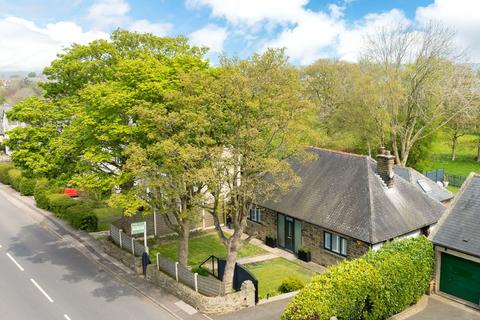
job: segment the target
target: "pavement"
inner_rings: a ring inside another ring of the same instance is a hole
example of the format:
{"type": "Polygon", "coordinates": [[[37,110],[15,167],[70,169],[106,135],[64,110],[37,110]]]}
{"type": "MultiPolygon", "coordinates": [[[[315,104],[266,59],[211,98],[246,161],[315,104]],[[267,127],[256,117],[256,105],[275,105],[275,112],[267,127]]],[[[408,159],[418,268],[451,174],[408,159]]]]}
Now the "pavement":
{"type": "Polygon", "coordinates": [[[276,301],[258,305],[252,308],[244,309],[234,313],[224,314],[225,315],[210,316],[215,320],[265,320],[280,319],[281,315],[286,307],[291,298],[279,300],[276,301]]]}
{"type": "Polygon", "coordinates": [[[99,243],[88,234],[73,229],[47,212],[36,208],[33,199],[21,196],[9,187],[0,184],[0,302],[1,318],[18,320],[31,319],[62,320],[97,319],[163,319],[167,320],[180,319],[209,319],[198,312],[190,314],[191,308],[178,299],[159,288],[148,283],[115,260],[105,255],[99,243]]]}
{"type": "Polygon", "coordinates": [[[476,310],[451,300],[438,295],[433,295],[425,297],[421,299],[424,301],[406,312],[402,313],[405,316],[399,315],[393,318],[397,320],[453,320],[451,319],[460,320],[480,320],[480,310],[476,310]]]}

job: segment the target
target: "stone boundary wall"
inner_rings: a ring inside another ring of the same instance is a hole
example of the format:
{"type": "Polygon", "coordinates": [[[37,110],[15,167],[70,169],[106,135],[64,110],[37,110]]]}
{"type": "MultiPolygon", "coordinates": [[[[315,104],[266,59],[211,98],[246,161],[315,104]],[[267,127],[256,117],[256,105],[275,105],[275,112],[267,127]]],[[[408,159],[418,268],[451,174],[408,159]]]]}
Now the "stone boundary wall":
{"type": "Polygon", "coordinates": [[[255,305],[255,287],[251,281],[246,281],[243,283],[240,291],[227,294],[223,296],[209,297],[196,292],[182,283],[177,282],[168,275],[158,270],[155,264],[147,265],[146,280],[165,289],[203,313],[212,314],[216,314],[232,312],[248,307],[251,307],[255,305]]]}
{"type": "Polygon", "coordinates": [[[118,247],[110,240],[102,241],[102,245],[105,252],[116,259],[121,262],[126,266],[134,271],[138,274],[143,274],[142,261],[142,257],[135,257],[130,253],[118,247]]]}

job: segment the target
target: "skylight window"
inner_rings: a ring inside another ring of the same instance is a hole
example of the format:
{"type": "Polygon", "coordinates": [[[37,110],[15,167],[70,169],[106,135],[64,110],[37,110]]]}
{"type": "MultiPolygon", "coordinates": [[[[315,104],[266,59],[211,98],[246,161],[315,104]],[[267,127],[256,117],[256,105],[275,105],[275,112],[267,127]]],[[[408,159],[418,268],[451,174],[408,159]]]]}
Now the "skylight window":
{"type": "Polygon", "coordinates": [[[418,183],[425,193],[431,192],[432,189],[431,188],[428,184],[426,180],[422,179],[420,179],[417,181],[418,183]]]}

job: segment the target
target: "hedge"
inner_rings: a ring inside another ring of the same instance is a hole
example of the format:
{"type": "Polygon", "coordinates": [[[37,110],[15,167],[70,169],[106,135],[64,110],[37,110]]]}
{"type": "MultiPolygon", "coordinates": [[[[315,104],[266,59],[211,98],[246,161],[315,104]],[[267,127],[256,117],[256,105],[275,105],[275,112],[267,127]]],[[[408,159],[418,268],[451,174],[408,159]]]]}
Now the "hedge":
{"type": "Polygon", "coordinates": [[[74,205],[67,208],[65,214],[66,220],[70,223],[72,227],[82,230],[86,231],[91,232],[97,231],[98,227],[98,220],[97,216],[93,212],[93,207],[89,204],[85,202],[79,202],[74,205]]]}
{"type": "Polygon", "coordinates": [[[55,215],[61,218],[65,216],[67,208],[68,208],[77,204],[77,200],[70,198],[70,197],[63,194],[50,194],[46,196],[46,197],[48,205],[48,210],[49,210],[55,213],[55,215]]]}
{"type": "Polygon", "coordinates": [[[36,184],[36,180],[34,179],[23,177],[21,180],[19,188],[22,195],[27,196],[32,196],[34,193],[35,188],[36,184]]]}
{"type": "Polygon", "coordinates": [[[385,244],[379,251],[371,251],[361,258],[349,261],[345,261],[328,269],[326,273],[315,277],[289,304],[282,315],[282,319],[308,319],[329,320],[333,315],[341,319],[385,319],[403,310],[407,307],[417,302],[426,289],[432,276],[434,256],[433,246],[425,237],[421,237],[403,240],[398,240],[385,244]]]}
{"type": "Polygon", "coordinates": [[[14,168],[14,166],[13,164],[9,162],[4,162],[6,163],[0,163],[0,182],[4,184],[10,184],[10,182],[8,176],[8,171],[14,168]]]}
{"type": "Polygon", "coordinates": [[[283,293],[287,293],[296,291],[302,289],[305,285],[304,281],[303,280],[296,276],[289,276],[284,279],[279,287],[279,292],[283,293]]]}
{"type": "Polygon", "coordinates": [[[19,191],[20,189],[20,184],[23,176],[21,170],[15,168],[11,168],[13,169],[8,170],[7,174],[8,176],[8,180],[10,184],[15,190],[19,191]]]}
{"type": "Polygon", "coordinates": [[[48,201],[47,196],[49,193],[49,188],[50,184],[48,180],[49,179],[43,178],[38,180],[37,180],[35,185],[34,192],[34,198],[36,202],[37,207],[44,209],[48,209],[48,201]]]}

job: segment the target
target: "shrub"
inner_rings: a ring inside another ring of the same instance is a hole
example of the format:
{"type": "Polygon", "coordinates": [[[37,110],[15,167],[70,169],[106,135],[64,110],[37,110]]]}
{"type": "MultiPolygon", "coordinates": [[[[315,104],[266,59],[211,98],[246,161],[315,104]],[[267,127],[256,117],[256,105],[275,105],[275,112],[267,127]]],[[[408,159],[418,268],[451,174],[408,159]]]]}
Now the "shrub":
{"type": "Polygon", "coordinates": [[[21,194],[25,196],[32,196],[34,193],[36,182],[36,180],[34,179],[23,177],[21,180],[19,189],[20,189],[21,194]]]}
{"type": "Polygon", "coordinates": [[[395,241],[386,245],[380,250],[376,252],[371,252],[365,256],[365,259],[373,265],[378,270],[381,277],[381,290],[373,291],[371,295],[372,310],[364,316],[367,319],[379,319],[388,318],[393,315],[402,311],[412,304],[416,303],[426,290],[432,277],[434,257],[433,246],[429,240],[424,237],[415,238],[403,241],[395,241]]]}
{"type": "Polygon", "coordinates": [[[121,217],[123,212],[122,208],[116,208],[105,207],[101,208],[95,208],[93,211],[100,220],[104,219],[107,220],[113,219],[116,217],[121,217]]]}
{"type": "Polygon", "coordinates": [[[50,187],[48,179],[44,178],[41,179],[37,180],[35,185],[34,192],[34,198],[36,202],[36,206],[43,209],[48,209],[48,201],[47,196],[50,192],[49,186],[50,187]]]}
{"type": "Polygon", "coordinates": [[[50,194],[46,196],[48,205],[48,210],[54,212],[56,216],[60,217],[64,217],[67,209],[68,208],[77,204],[77,200],[71,198],[63,194],[50,194]]]}
{"type": "Polygon", "coordinates": [[[0,182],[4,184],[10,184],[8,175],[8,171],[14,168],[14,166],[12,163],[8,162],[4,163],[0,163],[0,182]]]}
{"type": "Polygon", "coordinates": [[[209,276],[209,272],[205,269],[202,267],[198,266],[191,269],[193,270],[190,270],[194,273],[197,273],[202,276],[209,276]]]}
{"type": "Polygon", "coordinates": [[[282,319],[329,319],[333,316],[343,319],[385,319],[401,311],[418,300],[425,291],[432,276],[434,254],[432,244],[424,237],[389,242],[377,251],[370,251],[363,257],[350,261],[345,261],[328,269],[326,273],[315,277],[289,304],[285,310],[282,319]]]}
{"type": "Polygon", "coordinates": [[[8,180],[10,184],[15,190],[19,191],[20,189],[20,185],[22,178],[22,174],[21,170],[15,168],[11,168],[13,169],[8,170],[7,174],[8,176],[8,180]]]}
{"type": "Polygon", "coordinates": [[[279,287],[279,291],[282,293],[287,293],[295,291],[302,289],[305,285],[305,284],[302,279],[299,278],[295,276],[290,276],[284,279],[279,287]]]}
{"type": "Polygon", "coordinates": [[[66,210],[65,217],[72,227],[89,232],[97,231],[98,227],[98,220],[97,216],[93,212],[93,207],[89,204],[84,202],[80,202],[76,204],[67,208],[66,210]]]}

